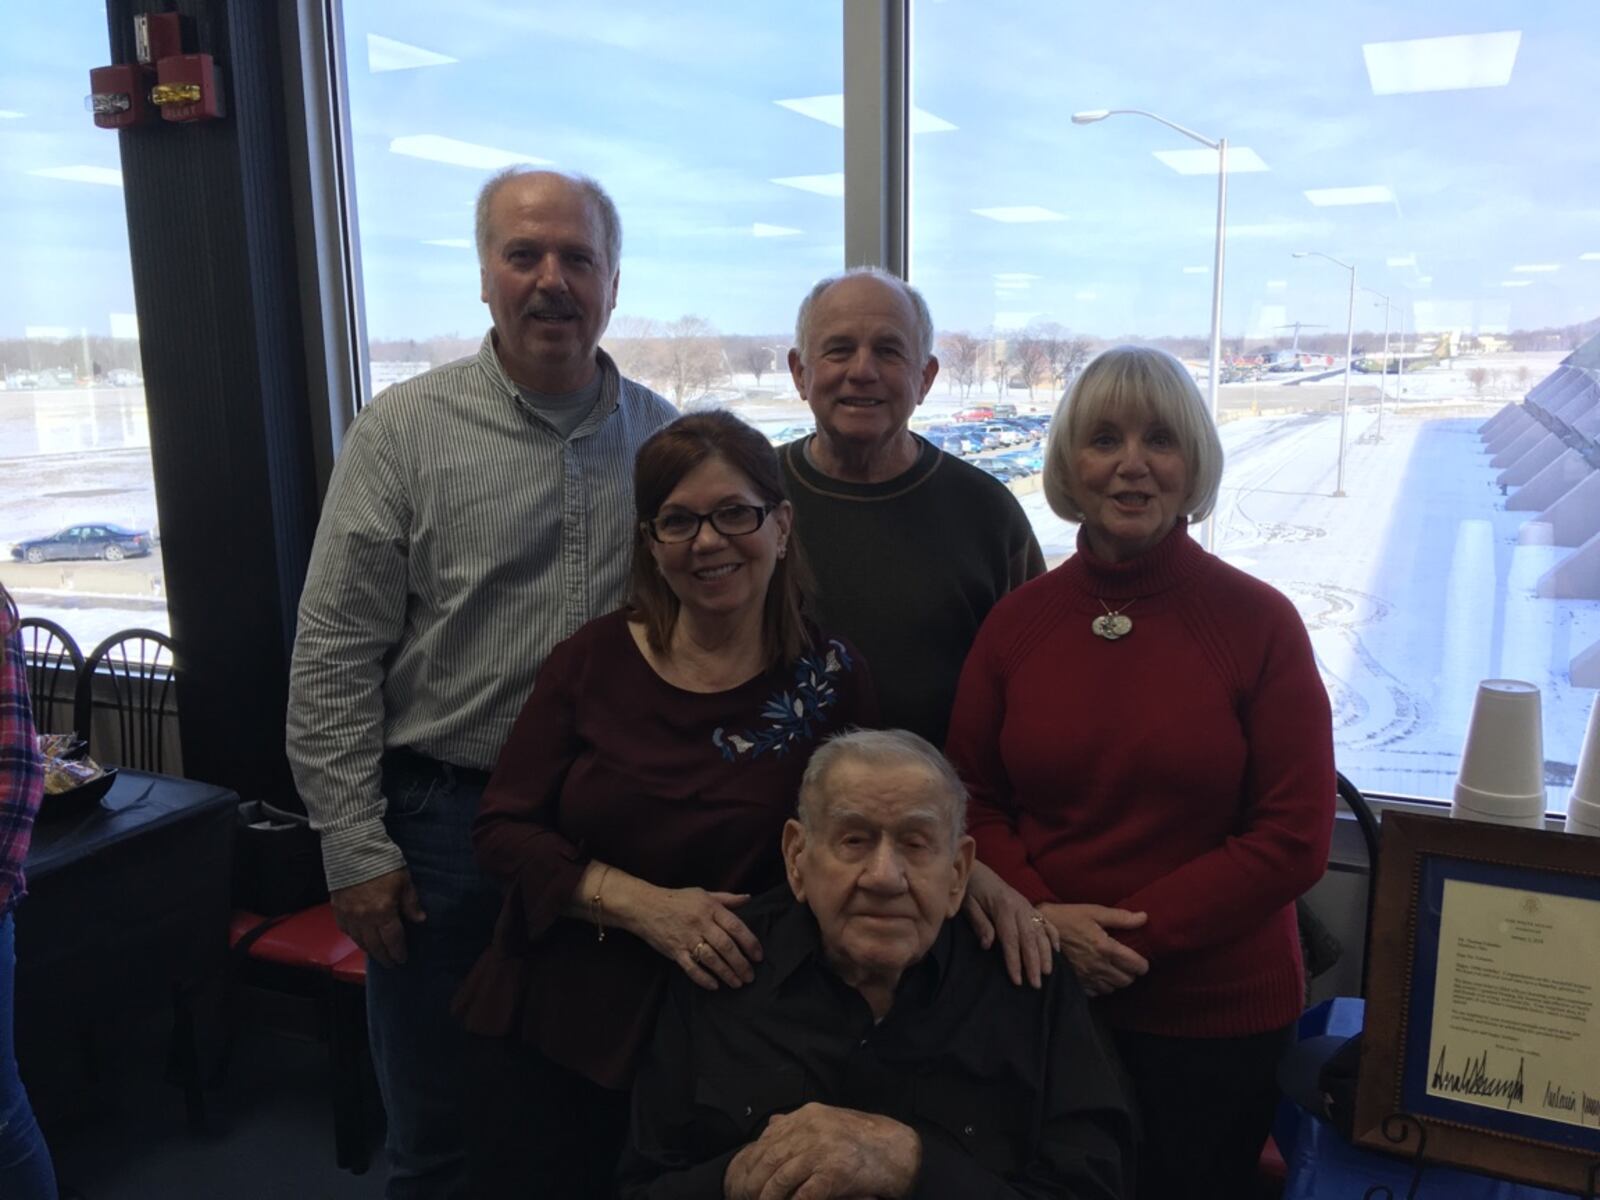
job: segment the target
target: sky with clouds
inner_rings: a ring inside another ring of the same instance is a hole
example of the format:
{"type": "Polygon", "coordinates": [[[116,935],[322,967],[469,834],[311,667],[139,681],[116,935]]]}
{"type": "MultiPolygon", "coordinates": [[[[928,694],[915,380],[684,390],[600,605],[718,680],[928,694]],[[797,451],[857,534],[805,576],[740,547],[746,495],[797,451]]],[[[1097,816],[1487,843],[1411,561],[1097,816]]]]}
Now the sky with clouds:
{"type": "MultiPolygon", "coordinates": [[[[1215,154],[1140,115],[1073,125],[1077,110],[1141,108],[1231,144],[1224,333],[1256,339],[1293,320],[1342,328],[1350,274],[1304,250],[1355,264],[1360,285],[1388,294],[1411,327],[1489,331],[1576,322],[1600,313],[1599,6],[1588,0],[1520,4],[1426,0],[1310,6],[1254,1],[1099,5],[1053,0],[917,0],[913,22],[912,271],[942,328],[1006,328],[1046,319],[1101,336],[1204,333],[1209,323],[1216,191],[1215,154]]],[[[372,337],[474,336],[486,325],[471,244],[472,198],[482,178],[503,161],[540,160],[596,175],[617,198],[626,229],[620,314],[666,320],[694,312],[728,333],[784,331],[806,286],[843,262],[841,18],[839,0],[541,3],[344,0],[362,270],[372,337]]],[[[40,330],[126,331],[133,308],[115,136],[95,129],[83,107],[88,68],[107,58],[104,8],[84,0],[16,10],[0,50],[0,338],[40,330]]],[[[1378,300],[1358,294],[1357,327],[1381,328],[1378,300]]]]}

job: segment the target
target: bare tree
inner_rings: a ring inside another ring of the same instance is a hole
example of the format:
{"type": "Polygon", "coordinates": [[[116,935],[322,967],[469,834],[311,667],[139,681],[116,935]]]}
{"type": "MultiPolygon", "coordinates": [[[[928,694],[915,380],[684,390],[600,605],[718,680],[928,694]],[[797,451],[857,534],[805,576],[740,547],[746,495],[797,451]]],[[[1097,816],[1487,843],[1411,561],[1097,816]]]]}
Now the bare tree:
{"type": "Polygon", "coordinates": [[[1094,344],[1088,337],[1081,335],[1072,335],[1065,340],[1061,355],[1058,377],[1063,388],[1071,382],[1087,363],[1093,352],[1094,344]]]}
{"type": "Polygon", "coordinates": [[[693,315],[685,315],[667,325],[662,343],[662,383],[671,389],[674,403],[683,408],[685,396],[695,399],[727,376],[727,366],[716,330],[706,319],[693,315]]]}
{"type": "Polygon", "coordinates": [[[654,387],[661,380],[660,324],[652,319],[629,315],[613,317],[605,335],[604,346],[613,359],[622,375],[654,387]]]}
{"type": "Polygon", "coordinates": [[[1481,399],[1484,395],[1491,381],[1491,373],[1486,367],[1476,366],[1469,369],[1466,373],[1467,379],[1475,395],[1481,399]]]}
{"type": "Polygon", "coordinates": [[[1034,335],[1024,335],[1013,340],[1010,346],[1010,355],[1013,370],[1027,388],[1030,400],[1034,397],[1035,386],[1045,380],[1050,371],[1049,355],[1044,341],[1034,335]]]}
{"type": "Polygon", "coordinates": [[[759,388],[763,374],[775,370],[771,346],[766,342],[753,339],[741,339],[737,345],[732,348],[729,357],[735,368],[752,373],[759,388]]]}
{"type": "Polygon", "coordinates": [[[973,383],[977,381],[983,346],[979,339],[965,332],[946,332],[939,337],[939,355],[941,363],[961,390],[960,394],[964,400],[969,397],[973,383]]]}

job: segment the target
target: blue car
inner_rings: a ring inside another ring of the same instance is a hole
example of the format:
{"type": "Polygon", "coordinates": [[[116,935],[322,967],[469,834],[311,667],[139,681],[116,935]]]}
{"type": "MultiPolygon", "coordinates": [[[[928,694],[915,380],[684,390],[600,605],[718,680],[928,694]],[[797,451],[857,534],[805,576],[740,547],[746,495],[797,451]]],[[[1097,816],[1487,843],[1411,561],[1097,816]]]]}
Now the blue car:
{"type": "Polygon", "coordinates": [[[84,524],[66,528],[48,536],[18,541],[12,548],[12,559],[34,563],[65,559],[101,559],[114,562],[127,558],[152,554],[153,540],[148,531],[135,531],[116,524],[84,524]]]}

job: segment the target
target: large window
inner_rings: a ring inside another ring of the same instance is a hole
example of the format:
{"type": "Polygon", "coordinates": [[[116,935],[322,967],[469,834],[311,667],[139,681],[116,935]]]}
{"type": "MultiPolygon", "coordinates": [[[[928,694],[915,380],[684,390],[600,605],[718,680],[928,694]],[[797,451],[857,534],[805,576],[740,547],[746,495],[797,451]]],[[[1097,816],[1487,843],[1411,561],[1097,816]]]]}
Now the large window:
{"type": "Polygon", "coordinates": [[[96,129],[84,105],[88,67],[109,57],[104,9],[80,4],[14,9],[0,53],[0,302],[0,576],[24,614],[55,619],[88,651],[110,632],[133,626],[168,628],[116,133],[96,129]]]}
{"type": "MultiPolygon", "coordinates": [[[[1565,524],[1548,509],[1594,471],[1595,455],[1536,493],[1487,449],[1478,427],[1554,373],[1568,353],[1600,333],[1600,152],[1594,134],[1600,9],[1579,2],[1517,7],[1396,3],[1309,7],[1277,3],[1096,5],[917,3],[912,50],[914,103],[928,132],[913,134],[911,269],[944,332],[943,403],[1010,402],[1050,409],[1085,353],[1118,340],[1160,344],[1182,357],[1207,387],[1218,155],[1147,116],[1095,111],[1139,108],[1230,146],[1220,416],[1229,463],[1213,535],[1216,552],[1288,593],[1306,619],[1335,708],[1338,764],[1366,790],[1448,797],[1478,679],[1527,678],[1542,688],[1550,807],[1562,809],[1600,672],[1600,562],[1575,570],[1581,542],[1600,530],[1600,504],[1565,524]],[[1350,323],[1355,364],[1345,422],[1343,366],[1350,323]]],[[[1050,556],[1070,553],[1074,534],[1035,495],[1024,499],[1050,556]]],[[[1592,389],[1565,418],[1593,443],[1600,417],[1592,389]]]]}
{"type": "Polygon", "coordinates": [[[793,393],[782,367],[795,307],[807,287],[843,259],[842,74],[839,5],[821,0],[755,8],[732,0],[673,7],[642,0],[609,0],[584,7],[543,3],[457,6],[443,22],[437,5],[351,0],[343,6],[371,390],[474,351],[490,321],[480,298],[472,224],[475,193],[490,172],[513,163],[546,164],[595,176],[615,198],[624,223],[620,297],[605,344],[627,371],[684,407],[709,400],[734,405],[753,421],[782,424],[781,401],[793,393]]]}

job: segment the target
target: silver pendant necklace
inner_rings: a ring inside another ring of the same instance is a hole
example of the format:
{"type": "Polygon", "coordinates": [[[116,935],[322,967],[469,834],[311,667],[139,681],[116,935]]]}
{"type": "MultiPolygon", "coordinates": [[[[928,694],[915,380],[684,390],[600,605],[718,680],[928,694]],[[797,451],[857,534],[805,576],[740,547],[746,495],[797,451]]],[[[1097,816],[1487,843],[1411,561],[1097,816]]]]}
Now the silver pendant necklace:
{"type": "Polygon", "coordinates": [[[1104,601],[1097,598],[1104,612],[1091,621],[1091,629],[1094,634],[1108,641],[1115,641],[1130,633],[1133,627],[1133,621],[1124,613],[1136,600],[1130,600],[1118,609],[1112,610],[1104,601]]]}

